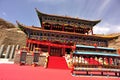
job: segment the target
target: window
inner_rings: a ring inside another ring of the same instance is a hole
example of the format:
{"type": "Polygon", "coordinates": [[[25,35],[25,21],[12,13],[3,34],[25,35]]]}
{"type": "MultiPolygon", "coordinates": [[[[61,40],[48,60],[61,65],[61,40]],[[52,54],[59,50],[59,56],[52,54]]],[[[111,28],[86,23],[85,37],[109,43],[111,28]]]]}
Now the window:
{"type": "Polygon", "coordinates": [[[40,33],[40,36],[42,36],[42,33],[40,33]]]}
{"type": "Polygon", "coordinates": [[[70,22],[71,21],[68,21],[68,25],[70,22]]]}

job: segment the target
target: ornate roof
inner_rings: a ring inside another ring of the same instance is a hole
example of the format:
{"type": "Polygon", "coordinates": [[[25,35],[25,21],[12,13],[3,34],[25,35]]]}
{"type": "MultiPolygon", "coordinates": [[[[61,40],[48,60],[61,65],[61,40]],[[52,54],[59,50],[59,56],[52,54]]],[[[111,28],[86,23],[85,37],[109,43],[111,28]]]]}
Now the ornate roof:
{"type": "Polygon", "coordinates": [[[102,20],[97,20],[91,21],[93,20],[87,20],[76,18],[74,18],[66,16],[61,16],[55,15],[47,14],[40,12],[37,8],[36,10],[37,14],[41,23],[46,22],[51,23],[55,24],[53,23],[58,23],[64,25],[64,24],[68,25],[66,24],[71,25],[78,26],[79,27],[81,25],[85,25],[93,27],[94,26],[102,20]]]}
{"type": "Polygon", "coordinates": [[[51,30],[47,30],[43,29],[40,27],[30,26],[26,26],[18,22],[17,21],[18,26],[23,32],[27,33],[27,30],[36,31],[42,31],[46,32],[55,33],[66,34],[70,35],[81,36],[93,38],[93,39],[96,38],[108,40],[109,40],[119,37],[117,36],[110,36],[108,37],[104,36],[90,35],[83,34],[77,33],[67,32],[61,31],[51,30]]]}
{"type": "Polygon", "coordinates": [[[91,52],[81,51],[79,52],[75,52],[72,54],[83,55],[91,55],[100,56],[104,56],[115,57],[119,57],[120,59],[120,55],[115,53],[114,54],[102,52],[91,52]]]}
{"type": "Polygon", "coordinates": [[[80,45],[76,45],[76,47],[85,48],[95,49],[95,48],[103,50],[111,50],[116,51],[116,49],[114,48],[105,47],[101,47],[97,46],[97,47],[92,46],[80,45]]]}

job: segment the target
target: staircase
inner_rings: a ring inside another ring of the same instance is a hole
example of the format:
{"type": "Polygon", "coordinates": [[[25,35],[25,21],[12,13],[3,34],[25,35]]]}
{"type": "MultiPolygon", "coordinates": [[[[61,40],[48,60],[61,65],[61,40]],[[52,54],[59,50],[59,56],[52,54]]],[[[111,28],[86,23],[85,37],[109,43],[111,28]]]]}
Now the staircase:
{"type": "Polygon", "coordinates": [[[46,67],[50,68],[61,69],[68,69],[68,67],[66,61],[64,57],[51,56],[49,56],[48,61],[48,66],[46,67]]]}

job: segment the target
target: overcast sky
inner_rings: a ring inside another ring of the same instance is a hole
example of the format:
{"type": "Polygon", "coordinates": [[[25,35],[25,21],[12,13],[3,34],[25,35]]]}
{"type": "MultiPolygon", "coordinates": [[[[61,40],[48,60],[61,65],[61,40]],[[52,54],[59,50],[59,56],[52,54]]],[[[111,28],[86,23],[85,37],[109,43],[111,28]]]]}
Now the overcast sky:
{"type": "Polygon", "coordinates": [[[120,0],[0,0],[0,18],[2,18],[11,22],[15,24],[16,20],[17,20],[22,23],[26,25],[29,25],[40,26],[38,18],[36,14],[35,9],[36,8],[42,12],[45,13],[49,14],[53,14],[65,16],[65,15],[73,17],[78,17],[82,19],[93,20],[97,20],[101,19],[102,21],[94,27],[94,33],[104,34],[111,33],[120,32],[120,0]]]}

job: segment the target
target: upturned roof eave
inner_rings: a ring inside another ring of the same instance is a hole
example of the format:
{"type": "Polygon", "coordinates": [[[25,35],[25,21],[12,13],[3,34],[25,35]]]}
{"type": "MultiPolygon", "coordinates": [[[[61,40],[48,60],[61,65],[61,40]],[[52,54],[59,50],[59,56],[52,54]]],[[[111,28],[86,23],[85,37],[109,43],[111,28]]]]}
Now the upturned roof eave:
{"type": "Polygon", "coordinates": [[[100,22],[102,21],[100,20],[93,20],[95,21],[91,20],[88,20],[76,18],[64,16],[55,15],[51,14],[47,14],[43,13],[36,8],[35,9],[36,11],[41,23],[44,22],[42,20],[42,16],[46,16],[57,17],[61,18],[72,19],[70,20],[74,19],[72,20],[77,20],[85,22],[89,22],[93,23],[93,27],[94,26],[100,22]],[[40,20],[40,18],[41,18],[41,19],[40,20]]]}
{"type": "Polygon", "coordinates": [[[93,35],[89,35],[77,33],[68,32],[60,31],[51,30],[47,30],[37,27],[31,26],[27,26],[22,24],[18,22],[17,23],[19,28],[26,33],[25,30],[25,29],[33,30],[40,31],[50,32],[64,34],[73,35],[82,36],[86,37],[84,36],[88,37],[86,36],[93,38],[91,37],[104,39],[108,40],[116,38],[114,37],[104,37],[93,35]],[[22,30],[23,28],[24,30],[22,30]]]}

